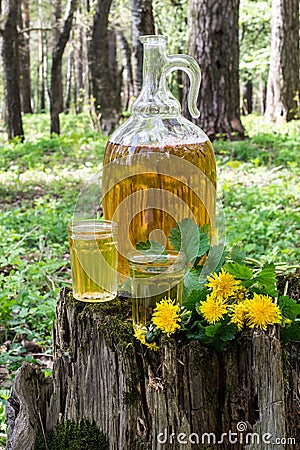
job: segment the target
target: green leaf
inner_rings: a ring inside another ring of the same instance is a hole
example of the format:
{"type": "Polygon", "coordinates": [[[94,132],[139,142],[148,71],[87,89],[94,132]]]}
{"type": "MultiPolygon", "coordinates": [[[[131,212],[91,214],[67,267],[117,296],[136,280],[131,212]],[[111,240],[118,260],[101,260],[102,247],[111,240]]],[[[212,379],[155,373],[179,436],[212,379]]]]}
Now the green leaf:
{"type": "MultiPolygon", "coordinates": [[[[200,238],[199,228],[195,221],[189,218],[185,218],[180,222],[171,231],[169,238],[171,244],[175,250],[183,252],[186,256],[186,262],[194,261],[198,255],[199,252],[200,238]]],[[[202,240],[204,241],[204,237],[202,240]]]]}
{"type": "Polygon", "coordinates": [[[242,263],[245,259],[246,255],[245,251],[240,247],[241,246],[235,245],[232,249],[230,253],[230,258],[234,261],[232,262],[242,263]]]}
{"type": "Polygon", "coordinates": [[[165,247],[157,241],[148,240],[145,242],[138,242],[136,245],[136,249],[143,252],[144,253],[155,254],[160,255],[165,253],[165,247]]]}
{"type": "Polygon", "coordinates": [[[292,299],[287,296],[281,296],[278,301],[278,304],[283,316],[293,321],[295,320],[298,315],[300,315],[300,304],[297,303],[296,300],[292,299]]]}
{"type": "Polygon", "coordinates": [[[273,263],[265,263],[261,270],[257,273],[249,280],[247,280],[243,283],[245,287],[249,288],[252,286],[257,286],[260,288],[259,290],[255,289],[255,291],[261,294],[266,294],[275,297],[277,296],[276,279],[275,267],[273,263]]]}
{"type": "Polygon", "coordinates": [[[215,337],[218,332],[222,326],[222,323],[220,322],[215,323],[217,324],[207,326],[205,329],[205,332],[206,336],[211,337],[215,337]]]}
{"type": "Polygon", "coordinates": [[[141,251],[148,250],[151,248],[151,243],[148,239],[146,242],[143,242],[141,241],[136,244],[136,249],[141,251]]]}
{"type": "Polygon", "coordinates": [[[276,274],[274,268],[275,267],[267,267],[262,269],[259,273],[254,276],[251,284],[257,283],[264,288],[266,294],[267,294],[274,297],[277,295],[276,280],[276,274]]]}
{"type": "Polygon", "coordinates": [[[187,338],[193,340],[199,340],[201,341],[204,337],[205,339],[205,328],[200,321],[195,321],[193,326],[186,334],[187,338]]]}
{"type": "Polygon", "coordinates": [[[196,304],[202,301],[205,301],[209,292],[209,290],[205,287],[201,288],[203,289],[195,289],[190,292],[187,297],[183,302],[183,306],[187,309],[189,310],[193,310],[195,308],[196,304]]]}
{"type": "Polygon", "coordinates": [[[218,244],[220,245],[215,245],[211,247],[206,260],[203,266],[198,266],[197,269],[200,273],[204,267],[205,269],[205,276],[207,276],[214,272],[219,272],[220,270],[223,266],[225,262],[229,252],[225,249],[223,244],[218,244]]]}
{"type": "Polygon", "coordinates": [[[187,297],[191,291],[200,289],[202,285],[199,279],[199,274],[197,270],[192,269],[185,275],[184,280],[184,297],[187,298],[187,297]]]}
{"type": "Polygon", "coordinates": [[[235,338],[237,331],[235,324],[229,324],[229,318],[226,319],[213,325],[204,326],[200,321],[195,321],[194,326],[186,335],[189,339],[193,339],[198,340],[205,345],[208,345],[218,351],[223,351],[226,347],[229,341],[233,340],[235,338]]]}
{"type": "Polygon", "coordinates": [[[209,236],[205,233],[201,232],[199,238],[200,242],[199,243],[198,253],[197,256],[200,257],[204,256],[210,248],[210,241],[209,236]]]}
{"type": "Polygon", "coordinates": [[[300,321],[297,321],[291,324],[291,325],[281,329],[280,332],[280,337],[283,343],[286,343],[290,341],[300,341],[300,321]]]}
{"type": "Polygon", "coordinates": [[[236,262],[232,263],[231,262],[227,262],[224,266],[224,270],[225,270],[232,275],[239,279],[244,280],[249,280],[253,275],[253,271],[248,267],[244,265],[242,265],[236,262]]]}

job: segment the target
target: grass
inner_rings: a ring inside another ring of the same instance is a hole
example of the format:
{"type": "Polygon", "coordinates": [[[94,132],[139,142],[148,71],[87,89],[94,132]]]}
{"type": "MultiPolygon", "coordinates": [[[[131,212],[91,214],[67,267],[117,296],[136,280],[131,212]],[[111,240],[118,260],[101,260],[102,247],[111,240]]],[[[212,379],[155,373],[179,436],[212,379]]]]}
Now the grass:
{"type": "MultiPolygon", "coordinates": [[[[100,169],[106,138],[92,129],[89,115],[75,115],[61,116],[62,133],[60,137],[49,138],[49,117],[45,115],[24,116],[25,142],[6,143],[4,135],[0,141],[0,189],[1,193],[0,240],[1,249],[0,264],[1,302],[0,317],[0,367],[5,373],[0,388],[0,416],[1,426],[0,435],[5,433],[3,409],[9,386],[16,370],[25,359],[42,363],[45,371],[49,374],[51,363],[51,332],[57,295],[61,286],[70,285],[70,274],[66,226],[72,216],[78,194],[87,179],[100,169]],[[30,352],[25,344],[34,340],[37,348],[30,352]]],[[[214,143],[218,166],[219,190],[226,218],[226,233],[229,246],[240,243],[250,256],[266,260],[296,265],[300,259],[299,236],[300,228],[299,219],[300,205],[299,201],[300,149],[299,122],[292,122],[276,130],[265,124],[261,117],[249,116],[244,121],[249,138],[241,142],[218,141],[214,143]]]]}

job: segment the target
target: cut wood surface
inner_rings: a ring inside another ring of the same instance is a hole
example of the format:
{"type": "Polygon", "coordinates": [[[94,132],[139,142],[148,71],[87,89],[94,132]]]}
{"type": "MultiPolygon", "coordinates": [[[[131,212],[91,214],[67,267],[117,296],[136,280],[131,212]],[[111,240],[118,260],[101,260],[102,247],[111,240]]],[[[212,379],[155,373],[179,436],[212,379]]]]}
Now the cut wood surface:
{"type": "Polygon", "coordinates": [[[65,419],[78,423],[85,420],[96,425],[107,438],[110,450],[210,449],[263,450],[274,449],[275,439],[280,439],[282,443],[276,443],[275,449],[296,449],[300,444],[299,352],[300,346],[295,343],[282,347],[273,327],[268,334],[256,332],[231,345],[224,353],[217,353],[195,342],[181,342],[170,340],[163,342],[159,352],[150,351],[135,341],[130,320],[130,300],[120,299],[100,305],[92,305],[74,301],[69,290],[63,288],[57,306],[57,318],[54,333],[54,364],[52,377],[45,380],[39,369],[25,362],[17,374],[7,406],[9,426],[7,450],[33,450],[37,433],[46,435],[65,419]]]}

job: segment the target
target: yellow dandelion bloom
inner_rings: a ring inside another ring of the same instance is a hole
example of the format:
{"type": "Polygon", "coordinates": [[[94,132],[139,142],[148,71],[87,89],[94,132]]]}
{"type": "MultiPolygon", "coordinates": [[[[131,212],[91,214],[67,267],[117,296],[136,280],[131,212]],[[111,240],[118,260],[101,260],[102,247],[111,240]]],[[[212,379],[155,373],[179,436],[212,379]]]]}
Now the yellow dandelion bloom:
{"type": "Polygon", "coordinates": [[[198,309],[208,323],[213,324],[223,318],[224,314],[226,314],[228,305],[225,303],[220,299],[213,296],[208,296],[206,301],[202,302],[200,305],[198,309]]]}
{"type": "Polygon", "coordinates": [[[247,297],[247,290],[243,287],[239,285],[236,290],[235,297],[238,302],[243,302],[247,297]]]}
{"type": "Polygon", "coordinates": [[[178,313],[178,306],[175,302],[170,299],[165,298],[157,304],[152,316],[152,323],[159,329],[168,335],[174,334],[176,330],[180,328],[180,323],[181,319],[178,313]]]}
{"type": "Polygon", "coordinates": [[[134,335],[142,344],[146,346],[151,350],[157,351],[159,348],[157,344],[155,342],[151,343],[147,343],[145,339],[145,334],[146,336],[147,331],[146,327],[141,327],[138,326],[134,327],[134,335]]]}
{"type": "Polygon", "coordinates": [[[248,311],[247,315],[248,325],[251,328],[259,328],[263,330],[267,330],[267,325],[273,325],[277,323],[280,323],[282,318],[280,310],[277,305],[273,302],[272,298],[266,295],[259,295],[254,293],[253,299],[248,301],[248,311]]]}
{"type": "Polygon", "coordinates": [[[220,299],[226,299],[231,296],[235,294],[241,281],[240,280],[236,280],[234,276],[228,273],[222,268],[219,274],[215,273],[211,276],[207,277],[209,282],[205,285],[212,288],[212,294],[216,297],[220,299]]]}
{"type": "Polygon", "coordinates": [[[247,314],[249,310],[248,305],[248,301],[240,301],[242,302],[232,305],[230,308],[229,316],[231,317],[230,323],[234,323],[237,325],[238,331],[241,331],[245,324],[245,321],[247,317],[247,314]]]}

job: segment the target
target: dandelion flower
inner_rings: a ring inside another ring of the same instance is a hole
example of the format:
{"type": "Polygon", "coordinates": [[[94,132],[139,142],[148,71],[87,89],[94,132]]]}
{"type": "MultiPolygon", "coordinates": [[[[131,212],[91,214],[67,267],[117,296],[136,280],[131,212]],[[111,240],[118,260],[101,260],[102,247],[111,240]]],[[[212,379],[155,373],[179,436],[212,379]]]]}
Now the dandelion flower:
{"type": "Polygon", "coordinates": [[[174,303],[176,302],[165,298],[157,304],[152,316],[152,323],[159,329],[165,333],[169,336],[174,333],[178,329],[180,328],[180,323],[181,319],[178,313],[178,305],[174,303]]]}
{"type": "Polygon", "coordinates": [[[268,325],[273,325],[277,323],[280,323],[282,318],[280,310],[276,304],[272,300],[272,298],[266,295],[259,295],[254,293],[253,299],[248,302],[248,311],[247,315],[248,325],[251,329],[256,327],[266,331],[268,325]]]}
{"type": "Polygon", "coordinates": [[[226,314],[228,305],[226,304],[220,299],[213,296],[208,296],[206,301],[202,302],[200,305],[198,309],[200,313],[201,313],[208,323],[213,324],[223,318],[224,314],[226,314]]]}
{"type": "Polygon", "coordinates": [[[230,323],[234,323],[237,325],[238,331],[241,331],[245,323],[246,317],[247,319],[247,314],[249,310],[248,305],[249,301],[242,301],[242,302],[232,305],[230,308],[229,316],[231,317],[230,323]]]}
{"type": "Polygon", "coordinates": [[[207,277],[209,282],[205,285],[212,288],[212,294],[216,297],[220,299],[226,299],[231,296],[234,295],[238,288],[238,286],[241,282],[240,280],[236,280],[234,276],[228,273],[222,268],[219,274],[215,273],[211,276],[207,277]]]}
{"type": "Polygon", "coordinates": [[[240,285],[238,285],[236,290],[235,297],[238,302],[242,302],[242,301],[246,300],[247,296],[247,290],[243,287],[240,285]]]}
{"type": "Polygon", "coordinates": [[[151,350],[157,351],[159,348],[157,344],[155,342],[151,343],[147,343],[145,337],[147,331],[146,327],[141,327],[138,326],[134,327],[134,335],[142,344],[146,346],[151,350]]]}

